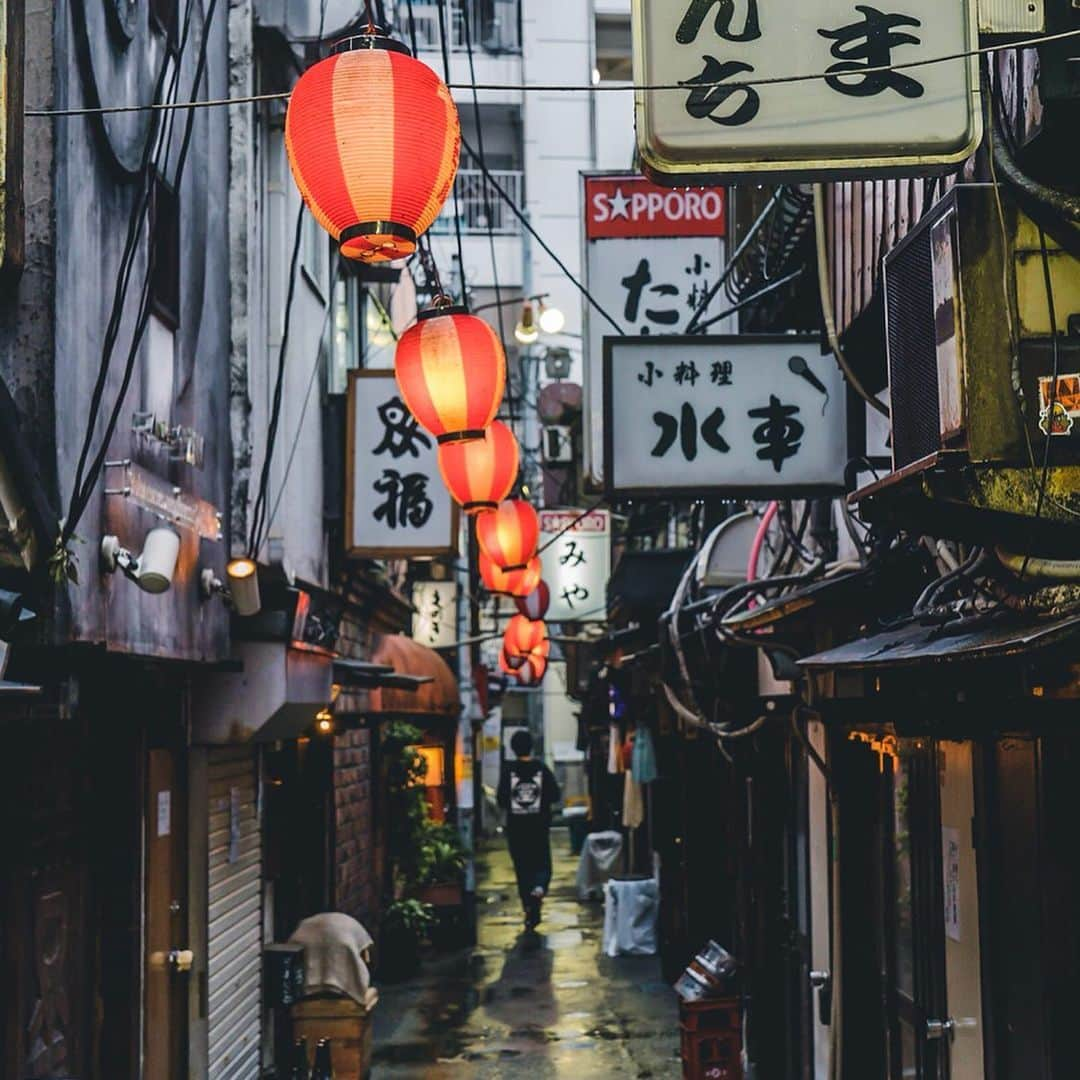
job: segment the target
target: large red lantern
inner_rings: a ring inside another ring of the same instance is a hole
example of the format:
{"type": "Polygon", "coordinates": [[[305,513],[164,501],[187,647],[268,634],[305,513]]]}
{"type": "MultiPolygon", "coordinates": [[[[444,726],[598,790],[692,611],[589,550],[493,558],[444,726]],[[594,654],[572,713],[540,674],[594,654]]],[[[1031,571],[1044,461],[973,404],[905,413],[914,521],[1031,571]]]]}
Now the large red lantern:
{"type": "Polygon", "coordinates": [[[542,572],[542,565],[539,557],[533,557],[525,568],[508,571],[501,569],[481,551],[478,556],[479,569],[482,582],[488,591],[494,593],[503,593],[514,597],[527,595],[535,589],[540,580],[542,572]]]}
{"type": "Polygon", "coordinates": [[[435,436],[440,444],[481,439],[494,418],[502,401],[505,385],[505,358],[502,347],[493,329],[483,319],[469,314],[464,307],[443,305],[421,312],[416,323],[400,337],[395,354],[395,372],[399,388],[408,408],[420,424],[435,436]]]}
{"type": "Polygon", "coordinates": [[[438,446],[438,462],[443,479],[453,499],[462,506],[466,514],[475,514],[483,510],[495,509],[509,493],[516,479],[519,466],[519,449],[517,441],[510,428],[499,420],[494,420],[481,439],[450,443],[438,446]]]}
{"type": "Polygon", "coordinates": [[[532,620],[543,619],[547,612],[550,602],[550,592],[546,583],[542,579],[535,589],[527,595],[513,599],[519,613],[532,620]]]}
{"type": "Polygon", "coordinates": [[[519,684],[525,686],[535,686],[541,683],[546,673],[548,662],[545,657],[534,654],[530,654],[525,664],[514,672],[519,684]]]}
{"type": "Polygon", "coordinates": [[[511,618],[504,633],[504,649],[509,657],[527,656],[547,638],[547,626],[542,620],[533,621],[519,614],[511,618]]]}
{"type": "Polygon", "coordinates": [[[346,40],[341,51],[312,66],[299,79],[292,92],[285,120],[286,148],[295,182],[314,217],[338,242],[343,256],[369,263],[403,258],[415,252],[418,237],[432,226],[452,188],[460,156],[460,125],[457,110],[447,86],[430,67],[413,57],[404,45],[380,34],[364,34],[346,40]]]}
{"type": "Polygon", "coordinates": [[[482,513],[476,518],[476,532],[481,550],[499,566],[504,569],[515,569],[524,567],[536,552],[539,541],[539,520],[536,510],[526,501],[519,499],[503,500],[496,509],[482,513]]]}

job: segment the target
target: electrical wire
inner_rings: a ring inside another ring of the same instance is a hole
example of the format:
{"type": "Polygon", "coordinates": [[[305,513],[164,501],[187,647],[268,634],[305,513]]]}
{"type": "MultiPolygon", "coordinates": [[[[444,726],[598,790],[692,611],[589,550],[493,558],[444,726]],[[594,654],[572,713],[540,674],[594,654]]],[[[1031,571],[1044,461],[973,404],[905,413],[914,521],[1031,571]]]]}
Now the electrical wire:
{"type": "MultiPolygon", "coordinates": [[[[1005,51],[1037,47],[1059,41],[1080,37],[1080,28],[1049,34],[1045,34],[904,63],[859,67],[859,75],[881,74],[916,69],[1005,51]]],[[[291,91],[275,93],[228,98],[197,100],[167,104],[141,104],[68,109],[24,109],[24,117],[80,116],[174,108],[203,108],[288,99],[291,91]]],[[[683,83],[638,84],[628,83],[560,84],[533,83],[529,84],[483,83],[474,86],[478,91],[524,93],[610,93],[671,91],[685,93],[688,87],[683,83]]],[[[696,89],[722,88],[730,91],[775,85],[787,85],[828,80],[835,77],[835,72],[823,71],[811,73],[757,78],[739,81],[694,82],[696,89]]],[[[471,90],[474,84],[447,82],[449,89],[471,90]]]]}
{"type": "MultiPolygon", "coordinates": [[[[455,176],[452,186],[452,193],[454,209],[454,223],[459,269],[462,302],[467,303],[467,291],[461,225],[460,195],[455,176]]],[[[445,6],[445,0],[436,0],[442,56],[446,83],[451,84],[451,70],[445,6]]],[[[412,0],[408,0],[411,9],[412,0]]]]}

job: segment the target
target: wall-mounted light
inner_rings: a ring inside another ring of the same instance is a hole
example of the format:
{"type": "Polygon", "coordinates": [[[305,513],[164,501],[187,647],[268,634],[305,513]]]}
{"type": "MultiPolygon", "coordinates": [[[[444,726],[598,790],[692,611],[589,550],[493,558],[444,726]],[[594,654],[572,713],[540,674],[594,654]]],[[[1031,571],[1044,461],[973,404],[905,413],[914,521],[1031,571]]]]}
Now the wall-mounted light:
{"type": "Polygon", "coordinates": [[[329,709],[324,708],[317,713],[315,719],[315,726],[317,731],[323,735],[328,735],[333,733],[334,729],[334,720],[333,715],[329,709]]]}
{"type": "Polygon", "coordinates": [[[539,339],[539,331],[534,314],[532,303],[526,300],[522,307],[521,317],[515,328],[514,335],[517,341],[523,345],[531,345],[539,339]]]}
{"type": "Polygon", "coordinates": [[[237,615],[246,617],[256,615],[261,610],[261,601],[256,564],[254,560],[245,557],[232,559],[227,565],[226,572],[233,610],[237,615]]]}
{"type": "Polygon", "coordinates": [[[100,555],[102,571],[106,573],[115,573],[118,569],[147,593],[160,594],[170,589],[178,558],[181,540],[178,533],[166,526],[160,526],[147,533],[141,553],[137,556],[121,545],[118,536],[108,534],[102,538],[100,555]]]}
{"type": "Polygon", "coordinates": [[[544,333],[553,335],[561,332],[565,326],[566,321],[564,313],[557,306],[547,306],[541,300],[540,304],[539,323],[540,328],[544,333]]]}

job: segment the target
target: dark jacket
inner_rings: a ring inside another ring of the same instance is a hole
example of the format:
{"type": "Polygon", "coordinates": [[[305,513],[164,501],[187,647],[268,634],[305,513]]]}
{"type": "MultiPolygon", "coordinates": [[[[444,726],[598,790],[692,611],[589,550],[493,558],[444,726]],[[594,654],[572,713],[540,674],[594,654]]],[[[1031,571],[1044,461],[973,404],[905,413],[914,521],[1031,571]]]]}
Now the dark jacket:
{"type": "Polygon", "coordinates": [[[546,829],[550,824],[552,806],[560,800],[561,794],[553,773],[547,766],[536,760],[516,760],[504,764],[498,792],[498,803],[507,813],[507,831],[512,832],[540,829],[546,829]]]}

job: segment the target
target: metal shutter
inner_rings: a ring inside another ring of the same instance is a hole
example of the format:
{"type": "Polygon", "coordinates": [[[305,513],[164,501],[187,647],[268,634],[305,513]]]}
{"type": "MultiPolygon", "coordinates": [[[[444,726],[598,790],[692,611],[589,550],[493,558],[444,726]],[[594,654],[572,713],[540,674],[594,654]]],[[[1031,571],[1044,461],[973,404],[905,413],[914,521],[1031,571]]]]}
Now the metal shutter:
{"type": "Polygon", "coordinates": [[[262,936],[261,901],[261,831],[257,813],[256,755],[250,747],[212,749],[208,755],[209,820],[208,863],[208,1080],[251,1080],[260,1074],[262,936]]]}

